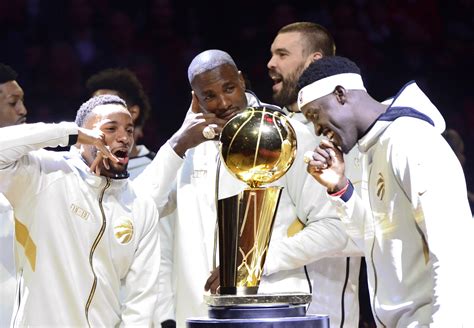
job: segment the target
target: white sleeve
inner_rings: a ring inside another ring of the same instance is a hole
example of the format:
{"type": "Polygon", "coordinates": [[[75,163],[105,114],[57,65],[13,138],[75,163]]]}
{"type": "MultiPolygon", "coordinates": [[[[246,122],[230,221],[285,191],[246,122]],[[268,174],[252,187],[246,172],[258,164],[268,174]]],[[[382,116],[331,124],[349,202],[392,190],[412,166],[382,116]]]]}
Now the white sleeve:
{"type": "Polygon", "coordinates": [[[297,216],[304,226],[302,230],[293,236],[271,241],[265,265],[265,274],[270,274],[279,271],[297,268],[325,257],[359,255],[363,254],[349,237],[345,230],[343,225],[338,216],[336,209],[327,198],[326,188],[319,184],[306,170],[306,164],[303,159],[305,151],[315,149],[319,140],[314,137],[306,127],[298,128],[296,122],[294,125],[297,132],[298,144],[297,156],[291,168],[284,177],[286,191],[291,199],[296,209],[297,216]]]}
{"type": "Polygon", "coordinates": [[[327,195],[328,200],[330,201],[337,210],[339,216],[344,225],[344,228],[347,233],[360,250],[365,250],[365,236],[366,222],[371,219],[371,211],[365,204],[361,198],[354,189],[351,183],[350,190],[346,191],[346,193],[340,197],[336,197],[327,195]]]}
{"type": "Polygon", "coordinates": [[[142,173],[137,176],[132,182],[138,192],[144,192],[152,197],[159,211],[161,216],[165,216],[170,213],[176,208],[175,199],[172,194],[174,192],[177,173],[185,160],[175,153],[168,142],[162,146],[153,160],[145,169],[142,173]]]}
{"type": "Polygon", "coordinates": [[[161,252],[159,278],[159,296],[156,310],[154,320],[155,327],[159,327],[163,321],[170,320],[176,320],[175,315],[175,286],[174,282],[175,280],[172,274],[173,266],[173,256],[174,234],[175,217],[177,213],[174,212],[167,216],[160,218],[159,227],[160,225],[160,236],[161,252]]]}
{"type": "Polygon", "coordinates": [[[139,242],[135,252],[135,256],[125,280],[125,296],[123,304],[122,317],[122,326],[151,326],[158,296],[158,275],[160,264],[157,260],[160,256],[160,239],[158,227],[158,212],[153,202],[148,202],[149,205],[143,214],[147,219],[139,242]]]}
{"type": "Polygon", "coordinates": [[[58,124],[48,124],[44,123],[26,124],[19,125],[0,128],[0,169],[4,169],[8,167],[25,155],[32,151],[48,147],[67,146],[69,142],[69,136],[78,134],[78,128],[75,123],[67,122],[63,122],[58,124]]]}
{"type": "Polygon", "coordinates": [[[11,203],[15,206],[15,199],[23,199],[24,195],[33,192],[39,192],[39,186],[41,182],[41,159],[40,152],[32,152],[47,147],[51,147],[64,146],[68,145],[70,137],[78,134],[78,128],[76,124],[67,122],[63,122],[58,124],[48,124],[42,123],[26,124],[0,128],[0,192],[4,193],[11,203]]]}

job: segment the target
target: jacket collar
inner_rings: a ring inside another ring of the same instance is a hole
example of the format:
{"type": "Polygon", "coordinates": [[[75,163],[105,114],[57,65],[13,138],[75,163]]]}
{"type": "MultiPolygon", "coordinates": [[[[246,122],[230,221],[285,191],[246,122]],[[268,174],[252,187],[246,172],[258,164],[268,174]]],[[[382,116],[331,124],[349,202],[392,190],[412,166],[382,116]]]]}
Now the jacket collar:
{"type": "MultiPolygon", "coordinates": [[[[80,153],[78,148],[74,146],[70,146],[70,151],[65,153],[65,156],[67,160],[77,171],[82,179],[89,185],[94,188],[101,188],[106,185],[107,177],[101,176],[97,176],[91,172],[89,167],[84,160],[80,153]]],[[[125,187],[128,183],[128,179],[111,179],[111,189],[121,189],[125,187]]]]}
{"type": "Polygon", "coordinates": [[[438,110],[421,90],[413,80],[405,85],[391,101],[385,113],[379,116],[371,128],[367,132],[358,142],[358,147],[361,152],[366,152],[377,141],[379,137],[391,124],[395,120],[400,117],[411,117],[423,120],[434,126],[441,134],[446,127],[444,119],[438,110]]]}

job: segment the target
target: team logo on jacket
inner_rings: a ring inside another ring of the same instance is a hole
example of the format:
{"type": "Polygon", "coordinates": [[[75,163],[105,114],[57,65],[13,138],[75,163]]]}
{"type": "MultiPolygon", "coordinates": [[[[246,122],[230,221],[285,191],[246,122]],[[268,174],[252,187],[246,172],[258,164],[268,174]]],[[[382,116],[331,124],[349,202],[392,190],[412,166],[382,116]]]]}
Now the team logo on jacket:
{"type": "Polygon", "coordinates": [[[385,192],[385,183],[383,175],[379,172],[378,174],[377,185],[377,196],[380,200],[384,200],[383,199],[385,192]]]}
{"type": "Polygon", "coordinates": [[[124,245],[129,243],[132,240],[134,232],[134,228],[133,224],[132,219],[131,219],[127,217],[120,217],[119,219],[115,220],[113,228],[114,233],[115,237],[119,243],[124,245]]]}

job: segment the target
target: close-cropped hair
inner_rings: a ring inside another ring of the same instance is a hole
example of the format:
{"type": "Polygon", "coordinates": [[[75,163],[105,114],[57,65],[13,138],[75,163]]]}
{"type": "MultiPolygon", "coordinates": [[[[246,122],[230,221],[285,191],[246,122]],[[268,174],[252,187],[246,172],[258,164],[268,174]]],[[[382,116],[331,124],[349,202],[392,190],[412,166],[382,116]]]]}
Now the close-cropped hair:
{"type": "Polygon", "coordinates": [[[361,74],[359,67],[352,61],[346,57],[336,56],[331,56],[327,57],[324,57],[311,63],[307,68],[302,74],[299,79],[297,88],[299,90],[308,85],[314,82],[330,76],[346,73],[350,73],[361,74]]]}
{"type": "Polygon", "coordinates": [[[121,98],[124,99],[129,107],[137,105],[140,109],[140,112],[135,124],[142,127],[149,116],[151,111],[151,107],[149,99],[144,90],[142,85],[135,74],[127,68],[109,68],[92,75],[86,82],[86,88],[90,96],[99,89],[107,89],[116,91],[121,98]]]}
{"type": "Polygon", "coordinates": [[[332,36],[326,28],[318,24],[311,22],[296,22],[287,25],[281,28],[278,32],[278,34],[286,33],[291,32],[297,32],[301,34],[306,41],[306,47],[304,47],[306,53],[304,55],[319,51],[324,56],[335,56],[336,48],[334,40],[332,36]]]}
{"type": "Polygon", "coordinates": [[[18,76],[17,72],[13,70],[10,66],[6,65],[7,64],[0,63],[0,84],[6,83],[7,82],[16,80],[18,76]]]}
{"type": "Polygon", "coordinates": [[[122,105],[126,109],[127,107],[126,102],[121,98],[115,95],[100,95],[91,98],[82,104],[77,112],[75,122],[79,127],[82,127],[87,119],[94,109],[98,106],[111,104],[115,104],[122,105]]]}
{"type": "Polygon", "coordinates": [[[195,57],[190,64],[188,68],[188,78],[190,85],[194,79],[196,75],[206,72],[221,66],[225,64],[229,64],[237,69],[237,67],[234,61],[230,55],[226,52],[221,50],[215,49],[211,49],[202,52],[195,57]]]}

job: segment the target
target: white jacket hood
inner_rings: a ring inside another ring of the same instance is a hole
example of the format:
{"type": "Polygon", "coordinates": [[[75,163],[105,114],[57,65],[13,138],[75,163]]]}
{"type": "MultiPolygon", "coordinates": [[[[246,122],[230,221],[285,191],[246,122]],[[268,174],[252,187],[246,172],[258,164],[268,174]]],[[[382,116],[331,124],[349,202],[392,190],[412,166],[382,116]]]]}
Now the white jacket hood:
{"type": "Polygon", "coordinates": [[[392,102],[389,107],[410,107],[429,117],[433,122],[435,127],[440,134],[446,129],[446,124],[444,119],[439,111],[436,107],[431,101],[423,92],[413,80],[404,86],[394,98],[392,102]]]}
{"type": "MultiPolygon", "coordinates": [[[[432,125],[440,134],[446,129],[446,122],[437,108],[423,92],[413,80],[405,85],[391,101],[385,113],[380,116],[370,130],[358,141],[358,145],[361,152],[366,152],[376,141],[379,135],[383,133],[388,126],[399,117],[413,117],[427,122],[432,125]]],[[[386,100],[385,104],[389,103],[386,100]]]]}

